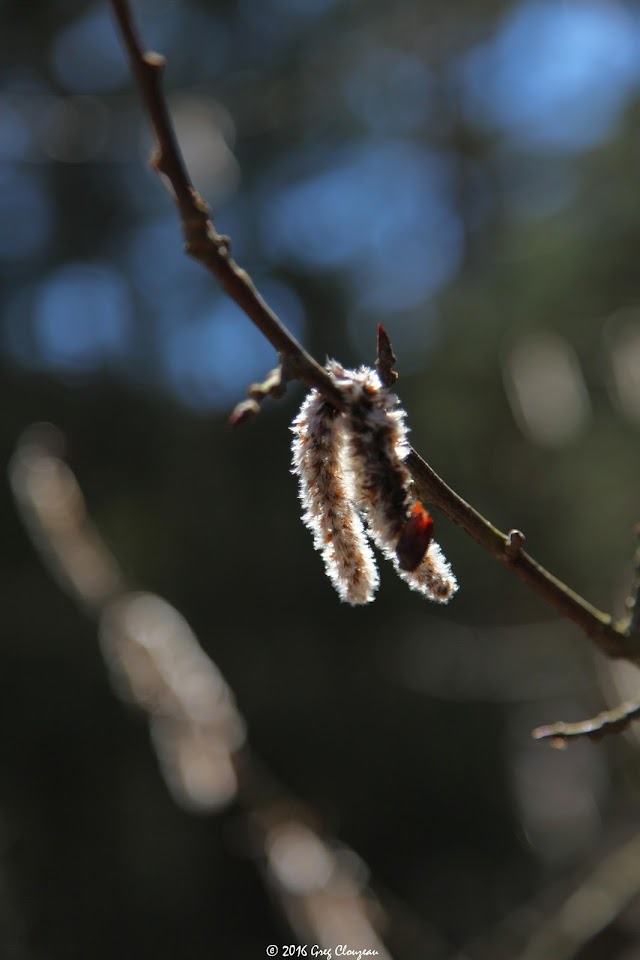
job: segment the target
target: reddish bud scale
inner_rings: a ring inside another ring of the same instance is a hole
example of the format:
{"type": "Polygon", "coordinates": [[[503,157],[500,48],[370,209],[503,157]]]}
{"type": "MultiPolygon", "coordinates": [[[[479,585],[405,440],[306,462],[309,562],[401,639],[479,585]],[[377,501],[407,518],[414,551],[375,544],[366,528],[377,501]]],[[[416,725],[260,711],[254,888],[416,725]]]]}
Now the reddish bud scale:
{"type": "Polygon", "coordinates": [[[411,509],[410,515],[404,526],[396,547],[396,554],[399,566],[403,571],[412,572],[419,567],[425,555],[432,540],[434,523],[430,513],[423,507],[422,503],[416,502],[411,509]]]}

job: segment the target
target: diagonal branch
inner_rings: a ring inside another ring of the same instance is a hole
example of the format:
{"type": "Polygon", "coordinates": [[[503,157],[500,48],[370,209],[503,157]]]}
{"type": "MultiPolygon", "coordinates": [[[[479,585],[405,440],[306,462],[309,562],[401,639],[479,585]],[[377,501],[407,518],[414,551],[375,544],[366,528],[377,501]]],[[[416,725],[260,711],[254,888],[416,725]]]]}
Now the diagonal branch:
{"type": "Polygon", "coordinates": [[[342,398],[331,377],[293,336],[261,297],[248,274],[238,266],[230,256],[230,239],[217,233],[209,216],[208,208],[193,186],[178,143],[162,89],[161,80],[165,59],[154,52],[144,52],[136,30],[127,0],[110,0],[141,96],[156,138],[156,148],[151,159],[152,166],[167,179],[172,189],[179,212],[187,252],[215,275],[225,292],[230,296],[274,347],[282,359],[287,358],[289,376],[319,390],[336,407],[342,407],[342,398]]]}
{"type": "Polygon", "coordinates": [[[584,738],[596,741],[607,735],[624,731],[636,720],[640,719],[640,698],[630,701],[626,701],[610,710],[602,712],[596,716],[587,720],[571,723],[560,721],[552,724],[539,727],[533,731],[533,739],[549,741],[551,745],[559,749],[565,748],[569,740],[584,738]]]}
{"type": "Polygon", "coordinates": [[[416,484],[420,497],[434,504],[486,550],[503,563],[519,578],[562,614],[576,623],[608,657],[629,659],[635,662],[640,656],[640,642],[637,634],[631,634],[626,624],[614,622],[611,616],[598,610],[550,573],[521,548],[524,538],[519,531],[504,533],[494,526],[446,484],[413,448],[406,461],[416,484]]]}
{"type": "MultiPolygon", "coordinates": [[[[263,300],[247,273],[238,267],[229,254],[230,241],[215,230],[206,205],[192,184],[177,141],[161,84],[164,59],[156,53],[145,52],[134,25],[128,0],[110,0],[143,104],[157,138],[151,165],[169,181],[179,211],[187,252],[215,275],[226,292],[241,308],[277,351],[282,364],[286,364],[287,379],[297,380],[317,389],[337,409],[345,408],[342,394],[328,373],[298,342],[263,300]]],[[[607,656],[637,661],[640,657],[640,636],[626,623],[615,623],[611,616],[598,610],[547,571],[521,548],[525,538],[516,532],[502,533],[450,488],[413,449],[406,460],[421,499],[432,502],[477,542],[563,615],[575,622],[607,656]]],[[[390,341],[383,337],[380,356],[381,372],[391,379],[394,359],[390,341]]],[[[237,412],[236,423],[248,419],[258,409],[255,399],[250,411],[244,406],[237,412]]]]}

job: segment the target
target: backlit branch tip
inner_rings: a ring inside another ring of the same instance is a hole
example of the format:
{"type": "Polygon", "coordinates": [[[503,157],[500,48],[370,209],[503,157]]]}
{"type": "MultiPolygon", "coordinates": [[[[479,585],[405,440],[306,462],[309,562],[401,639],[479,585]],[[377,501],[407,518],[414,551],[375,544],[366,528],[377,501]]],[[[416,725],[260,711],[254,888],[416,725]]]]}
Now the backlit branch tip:
{"type": "Polygon", "coordinates": [[[611,710],[602,712],[593,718],[573,723],[560,722],[539,727],[532,732],[533,739],[549,741],[550,745],[558,749],[563,749],[571,740],[584,738],[597,741],[608,735],[621,732],[628,728],[633,721],[640,719],[640,699],[625,702],[611,710]]]}
{"type": "Polygon", "coordinates": [[[255,418],[260,410],[260,405],[267,397],[278,399],[285,395],[288,378],[286,363],[282,363],[267,374],[263,382],[251,384],[247,392],[249,398],[237,404],[228,419],[229,426],[235,428],[255,418]]]}

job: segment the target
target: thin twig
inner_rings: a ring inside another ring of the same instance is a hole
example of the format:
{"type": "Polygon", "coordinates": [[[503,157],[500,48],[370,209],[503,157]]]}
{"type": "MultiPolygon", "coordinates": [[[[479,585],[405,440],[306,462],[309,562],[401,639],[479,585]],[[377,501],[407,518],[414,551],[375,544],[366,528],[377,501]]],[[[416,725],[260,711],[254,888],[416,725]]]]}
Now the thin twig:
{"type": "Polygon", "coordinates": [[[627,701],[608,711],[602,712],[593,718],[573,723],[559,722],[538,727],[532,733],[533,739],[549,741],[551,745],[559,749],[565,748],[569,740],[583,738],[598,741],[603,737],[627,729],[632,722],[640,718],[640,698],[631,701],[627,701]]]}
{"type": "MultiPolygon", "coordinates": [[[[217,277],[223,288],[278,351],[281,361],[286,362],[288,379],[298,380],[319,390],[326,399],[338,409],[345,408],[342,394],[326,371],[297,341],[263,300],[246,272],[236,265],[229,253],[229,240],[216,232],[205,204],[193,187],[178,144],[161,85],[163,58],[154,53],[145,53],[134,26],[128,0],[110,0],[141,96],[155,134],[157,145],[152,161],[156,169],[165,176],[171,185],[179,211],[187,252],[205,266],[217,277]]],[[[598,610],[547,571],[522,549],[516,549],[512,537],[500,531],[451,489],[413,449],[406,461],[415,481],[420,498],[437,506],[469,535],[561,613],[576,623],[607,656],[637,661],[640,656],[640,637],[629,629],[628,624],[614,622],[611,616],[598,610]]],[[[382,373],[392,375],[393,353],[390,340],[378,350],[382,373]]],[[[238,416],[244,420],[256,412],[254,405],[249,412],[246,402],[238,416]]]]}
{"type": "Polygon", "coordinates": [[[259,412],[261,403],[268,397],[276,399],[281,398],[286,392],[286,385],[289,378],[286,363],[284,362],[269,372],[262,383],[253,383],[247,391],[249,399],[240,402],[233,410],[228,421],[230,426],[234,428],[256,417],[259,412]]]}

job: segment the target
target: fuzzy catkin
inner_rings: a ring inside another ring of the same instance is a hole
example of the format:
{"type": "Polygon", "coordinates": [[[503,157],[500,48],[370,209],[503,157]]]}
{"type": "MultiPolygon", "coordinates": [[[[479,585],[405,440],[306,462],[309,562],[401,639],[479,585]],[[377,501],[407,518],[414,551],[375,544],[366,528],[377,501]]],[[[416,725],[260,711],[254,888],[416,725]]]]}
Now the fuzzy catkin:
{"type": "Polygon", "coordinates": [[[409,449],[406,415],[396,395],[382,385],[376,372],[365,366],[355,371],[346,370],[333,360],[327,366],[344,390],[350,404],[345,415],[351,473],[350,480],[351,495],[366,518],[368,533],[387,559],[391,561],[397,574],[413,589],[433,601],[446,604],[458,589],[457,581],[438,544],[434,540],[430,543],[423,559],[415,570],[407,571],[400,566],[396,552],[399,539],[417,500],[413,491],[413,482],[404,461],[409,449]]]}
{"type": "Polygon", "coordinates": [[[351,469],[350,486],[353,499],[366,518],[368,533],[387,559],[394,559],[396,546],[408,516],[412,481],[403,459],[408,449],[405,415],[396,396],[383,387],[376,372],[366,367],[356,371],[347,371],[334,361],[329,368],[344,389],[349,405],[345,417],[349,461],[351,469]]]}
{"type": "Polygon", "coordinates": [[[378,572],[362,521],[347,492],[345,480],[350,474],[345,458],[344,419],[330,407],[317,391],[313,390],[306,398],[293,424],[293,472],[299,478],[299,494],[303,507],[303,521],[313,534],[314,545],[323,557],[327,574],[342,600],[354,605],[372,602],[379,582],[378,572]]]}
{"type": "Polygon", "coordinates": [[[299,476],[300,496],[304,508],[303,521],[313,534],[315,547],[322,553],[327,572],[341,598],[353,604],[369,603],[380,581],[367,534],[411,589],[436,602],[445,603],[457,592],[458,584],[438,544],[431,540],[421,561],[414,570],[401,568],[396,549],[417,502],[411,477],[404,461],[409,449],[405,412],[400,406],[397,396],[383,386],[376,371],[366,367],[349,371],[335,361],[328,361],[327,367],[345,399],[346,409],[339,414],[314,390],[307,396],[293,425],[293,472],[299,476]]]}
{"type": "Polygon", "coordinates": [[[432,601],[440,603],[447,603],[458,590],[458,584],[449,564],[446,560],[439,545],[432,540],[421,563],[414,571],[403,570],[399,565],[396,558],[393,559],[394,568],[401,579],[405,581],[411,589],[420,593],[432,601]]]}

